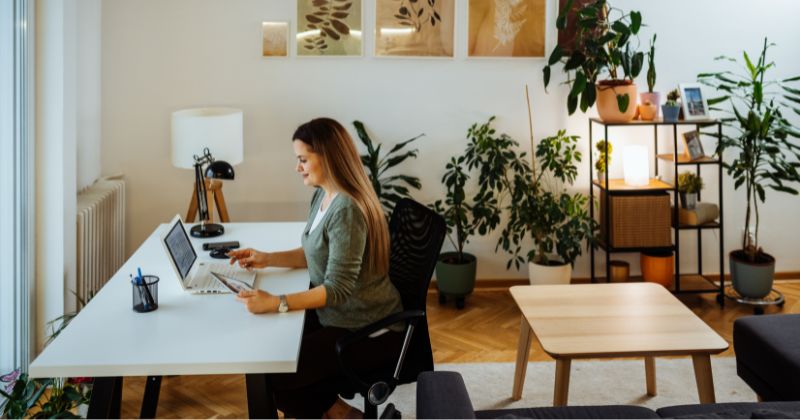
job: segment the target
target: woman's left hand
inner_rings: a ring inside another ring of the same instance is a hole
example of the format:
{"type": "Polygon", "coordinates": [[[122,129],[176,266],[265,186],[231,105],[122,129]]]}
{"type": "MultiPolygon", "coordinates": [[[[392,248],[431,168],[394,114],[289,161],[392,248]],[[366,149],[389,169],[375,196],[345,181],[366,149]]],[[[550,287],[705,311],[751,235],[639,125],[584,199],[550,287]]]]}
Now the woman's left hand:
{"type": "Polygon", "coordinates": [[[257,314],[272,312],[277,312],[279,304],[279,298],[263,290],[253,290],[251,291],[240,291],[236,298],[239,301],[244,303],[248,311],[252,313],[257,314]]]}

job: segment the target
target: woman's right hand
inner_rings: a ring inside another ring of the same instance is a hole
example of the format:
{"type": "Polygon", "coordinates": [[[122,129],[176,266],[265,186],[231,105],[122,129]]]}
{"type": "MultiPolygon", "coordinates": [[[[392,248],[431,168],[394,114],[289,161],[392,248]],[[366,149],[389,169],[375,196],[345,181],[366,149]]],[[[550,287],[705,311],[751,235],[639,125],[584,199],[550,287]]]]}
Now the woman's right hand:
{"type": "Polygon", "coordinates": [[[232,265],[238,261],[240,267],[249,270],[267,267],[267,253],[262,252],[249,248],[238,250],[232,250],[227,254],[230,258],[230,264],[232,265]]]}

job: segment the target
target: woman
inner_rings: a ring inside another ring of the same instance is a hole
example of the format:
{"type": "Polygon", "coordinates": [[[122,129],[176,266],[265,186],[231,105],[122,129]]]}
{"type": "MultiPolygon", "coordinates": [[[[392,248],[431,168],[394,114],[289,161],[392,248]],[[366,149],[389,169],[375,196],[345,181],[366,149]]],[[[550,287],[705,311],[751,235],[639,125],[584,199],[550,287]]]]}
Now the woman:
{"type": "MultiPolygon", "coordinates": [[[[272,267],[307,268],[312,286],[310,290],[284,296],[275,296],[261,290],[240,293],[237,298],[253,313],[276,312],[290,310],[307,310],[297,373],[271,376],[277,405],[287,417],[310,418],[327,414],[329,418],[350,417],[359,414],[338,398],[337,384],[342,377],[335,353],[335,341],[348,333],[403,309],[399,294],[388,278],[389,251],[389,231],[381,205],[364,170],[352,139],[339,123],[331,119],[320,118],[301,125],[293,135],[293,148],[298,160],[296,171],[301,174],[304,185],[316,188],[312,200],[308,221],[301,240],[302,247],[288,251],[270,253],[247,249],[229,252],[231,265],[237,262],[245,269],[272,267]]],[[[402,339],[401,331],[390,330],[368,341],[350,354],[360,369],[368,370],[383,364],[387,348],[398,348],[402,339]]]]}

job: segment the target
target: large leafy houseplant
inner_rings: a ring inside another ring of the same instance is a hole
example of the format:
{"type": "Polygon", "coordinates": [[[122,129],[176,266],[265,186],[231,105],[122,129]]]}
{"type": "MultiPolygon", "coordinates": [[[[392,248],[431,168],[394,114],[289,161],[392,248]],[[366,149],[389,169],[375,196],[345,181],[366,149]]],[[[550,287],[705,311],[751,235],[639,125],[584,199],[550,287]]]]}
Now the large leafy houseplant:
{"type": "MultiPolygon", "coordinates": [[[[575,13],[577,31],[571,43],[567,48],[557,45],[550,54],[547,65],[542,69],[545,89],[549,84],[551,77],[551,67],[560,62],[567,77],[566,83],[570,88],[567,100],[568,111],[571,116],[579,106],[583,113],[594,105],[597,98],[597,86],[614,91],[619,112],[625,113],[635,100],[627,93],[617,92],[617,86],[631,85],[642,69],[645,54],[636,51],[631,45],[631,37],[636,37],[642,25],[642,17],[640,12],[632,11],[628,13],[610,6],[606,0],[594,0],[585,4],[575,13]],[[606,76],[608,80],[599,80],[606,76]]],[[[556,21],[558,32],[567,31],[567,19],[574,0],[567,0],[556,21]]]]}
{"type": "Polygon", "coordinates": [[[410,198],[410,187],[418,190],[422,187],[418,177],[401,174],[390,175],[390,170],[410,158],[416,158],[418,154],[418,149],[404,150],[406,146],[423,136],[422,134],[405,141],[396,144],[385,155],[381,156],[381,144],[376,145],[370,137],[363,123],[359,121],[353,122],[360,139],[367,149],[367,153],[360,156],[375,191],[387,215],[390,215],[397,201],[405,197],[410,198]]]}
{"type": "MultiPolygon", "coordinates": [[[[744,187],[746,196],[746,208],[742,249],[731,253],[732,263],[747,263],[759,265],[770,265],[774,272],[774,258],[763,251],[759,243],[760,214],[758,205],[765,203],[767,196],[767,189],[797,195],[798,191],[794,185],[800,181],[800,130],[788,120],[786,112],[791,110],[800,116],[800,90],[794,84],[800,80],[800,76],[779,80],[766,80],[766,73],[776,65],[767,59],[767,51],[772,45],[765,39],[761,52],[755,62],[745,51],[742,57],[743,62],[724,56],[716,59],[739,64],[738,70],[698,74],[699,81],[722,92],[723,96],[709,100],[711,109],[728,113],[729,117],[722,119],[727,129],[718,140],[717,154],[722,157],[725,151],[733,151],[736,157],[724,163],[727,173],[733,177],[735,189],[744,187]],[[721,109],[715,105],[728,102],[730,109],[721,109]],[[750,235],[752,225],[754,229],[750,235]]],[[[769,293],[772,283],[771,272],[769,282],[760,293],[746,291],[737,287],[736,271],[732,269],[734,285],[741,294],[752,296],[769,293]]]]}

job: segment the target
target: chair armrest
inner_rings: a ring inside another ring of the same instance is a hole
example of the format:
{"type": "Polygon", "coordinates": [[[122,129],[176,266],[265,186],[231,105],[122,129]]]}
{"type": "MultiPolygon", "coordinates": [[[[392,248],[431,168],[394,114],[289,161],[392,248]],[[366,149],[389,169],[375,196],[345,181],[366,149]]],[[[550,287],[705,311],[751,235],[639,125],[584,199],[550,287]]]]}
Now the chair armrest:
{"type": "Polygon", "coordinates": [[[473,407],[461,375],[456,372],[449,372],[439,371],[437,372],[422,372],[417,378],[417,404],[416,419],[476,419],[473,407]]]}

